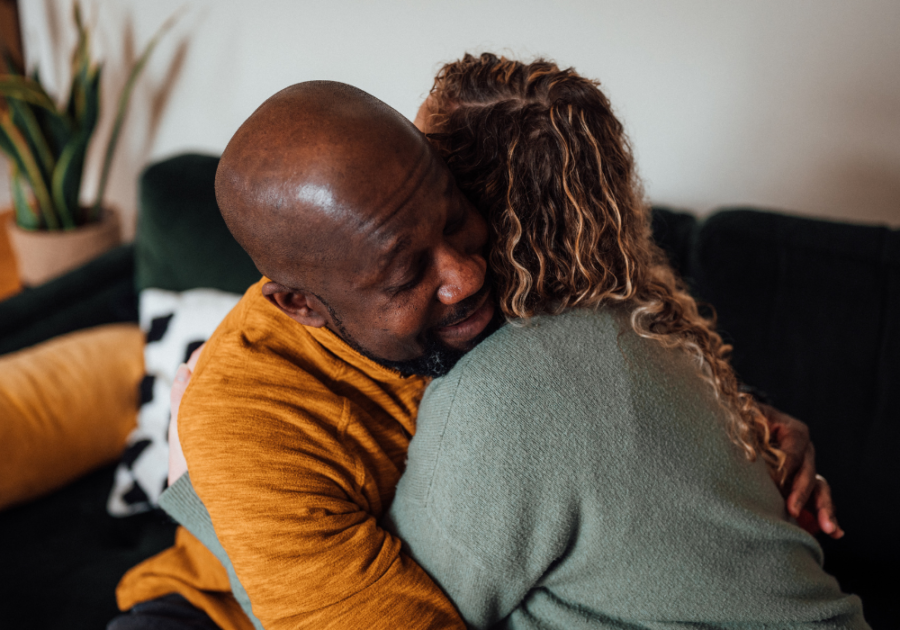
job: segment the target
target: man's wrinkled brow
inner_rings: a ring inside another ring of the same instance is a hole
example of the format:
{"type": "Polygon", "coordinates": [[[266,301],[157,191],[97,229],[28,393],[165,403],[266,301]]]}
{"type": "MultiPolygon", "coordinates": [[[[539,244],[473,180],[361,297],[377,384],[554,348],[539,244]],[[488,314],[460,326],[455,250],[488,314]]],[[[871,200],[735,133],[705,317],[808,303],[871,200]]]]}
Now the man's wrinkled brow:
{"type": "Polygon", "coordinates": [[[380,273],[385,271],[399,255],[409,248],[412,242],[411,238],[407,235],[404,235],[399,238],[383,253],[378,256],[376,260],[376,267],[380,273]]]}

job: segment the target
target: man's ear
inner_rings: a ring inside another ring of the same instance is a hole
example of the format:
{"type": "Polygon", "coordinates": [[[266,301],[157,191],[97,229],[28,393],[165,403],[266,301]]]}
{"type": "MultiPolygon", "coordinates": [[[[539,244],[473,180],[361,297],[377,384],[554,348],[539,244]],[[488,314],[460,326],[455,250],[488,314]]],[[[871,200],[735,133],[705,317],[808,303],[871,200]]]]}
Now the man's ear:
{"type": "Polygon", "coordinates": [[[312,294],[291,289],[275,282],[270,281],[263,285],[262,290],[263,295],[283,312],[296,321],[304,325],[312,327],[323,327],[327,322],[325,315],[321,311],[322,305],[312,294]]]}

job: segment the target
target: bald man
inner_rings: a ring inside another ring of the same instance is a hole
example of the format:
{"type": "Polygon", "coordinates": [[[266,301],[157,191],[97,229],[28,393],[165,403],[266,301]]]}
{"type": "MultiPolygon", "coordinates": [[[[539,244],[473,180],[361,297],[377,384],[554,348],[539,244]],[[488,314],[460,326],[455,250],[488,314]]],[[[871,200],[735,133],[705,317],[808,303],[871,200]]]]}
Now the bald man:
{"type": "MultiPolygon", "coordinates": [[[[445,374],[460,357],[499,326],[486,274],[487,225],[456,187],[449,172],[419,131],[391,108],[353,87],[329,82],[310,82],[287,88],[264,103],[238,130],[222,157],[216,181],[217,200],[229,228],[266,277],[250,289],[206,345],[180,409],[179,434],[196,492],[208,509],[221,547],[231,560],[261,625],[267,628],[396,628],[399,619],[403,628],[464,628],[456,610],[426,573],[401,551],[400,541],[378,526],[401,475],[419,401],[430,376],[445,374]]],[[[213,554],[181,528],[175,546],[126,573],[117,592],[120,608],[134,612],[113,622],[111,628],[217,627],[228,630],[254,627],[232,595],[230,578],[213,554]]]]}
{"type": "MultiPolygon", "coordinates": [[[[266,277],[248,291],[207,344],[181,406],[178,431],[196,491],[210,512],[219,539],[249,595],[256,615],[266,628],[394,628],[399,617],[407,628],[464,628],[453,607],[427,575],[401,551],[400,542],[376,524],[389,505],[402,470],[419,400],[430,376],[446,373],[459,357],[498,326],[486,276],[487,225],[457,188],[446,166],[415,127],[391,108],[356,88],[328,82],[310,82],[288,88],[269,99],[242,125],[224,152],[216,178],[216,197],[229,228],[266,277]]],[[[122,610],[177,593],[223,629],[252,628],[233,600],[223,568],[182,529],[175,547],[133,569],[123,579],[117,594],[122,610]]]]}

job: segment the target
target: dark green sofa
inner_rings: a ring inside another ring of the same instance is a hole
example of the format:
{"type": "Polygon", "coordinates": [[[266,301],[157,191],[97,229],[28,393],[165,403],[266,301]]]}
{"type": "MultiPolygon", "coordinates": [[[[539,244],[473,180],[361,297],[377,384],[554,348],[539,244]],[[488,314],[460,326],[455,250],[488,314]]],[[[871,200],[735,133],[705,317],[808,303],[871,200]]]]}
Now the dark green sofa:
{"type": "MultiPolygon", "coordinates": [[[[735,345],[734,365],[744,381],[766,392],[776,406],[805,420],[812,428],[820,471],[831,481],[847,537],[839,542],[821,538],[828,567],[845,589],[862,595],[867,617],[874,628],[891,628],[896,624],[898,587],[900,468],[896,463],[900,446],[900,232],[879,227],[839,224],[747,209],[722,211],[700,223],[690,214],[654,209],[654,234],[697,295],[715,307],[724,336],[735,345]]],[[[202,286],[241,293],[259,274],[228,233],[217,211],[212,184],[218,158],[186,154],[148,167],[141,180],[141,213],[136,244],[124,246],[66,276],[0,303],[0,354],[70,331],[116,321],[137,321],[136,291],[148,285],[177,291],[202,286]]],[[[134,564],[171,544],[175,526],[160,512],[120,520],[109,517],[104,509],[115,469],[110,465],[47,497],[0,513],[0,628],[101,629],[116,612],[113,590],[121,574],[134,564]]]]}

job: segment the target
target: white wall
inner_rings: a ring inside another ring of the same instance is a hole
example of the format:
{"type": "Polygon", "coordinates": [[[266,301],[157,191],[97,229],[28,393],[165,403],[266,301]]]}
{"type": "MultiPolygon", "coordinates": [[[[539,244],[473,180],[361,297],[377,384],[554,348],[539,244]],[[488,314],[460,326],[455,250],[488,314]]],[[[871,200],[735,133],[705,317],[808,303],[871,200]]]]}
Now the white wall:
{"type": "MultiPolygon", "coordinates": [[[[124,79],[126,65],[166,17],[185,5],[185,13],[158,50],[136,92],[108,197],[133,217],[136,201],[135,177],[146,162],[187,150],[220,153],[235,129],[265,98],[290,83],[322,77],[363,87],[411,118],[441,62],[486,49],[525,58],[543,54],[600,80],[630,132],[650,199],[703,213],[721,205],[748,204],[784,209],[799,214],[900,226],[900,3],[895,0],[668,0],[454,1],[393,0],[389,2],[270,0],[84,0],[89,19],[97,29],[97,49],[106,61],[106,120],[100,136],[105,142],[116,92],[124,79]]],[[[63,75],[74,34],[70,25],[70,0],[19,0],[27,58],[57,80],[63,75]]],[[[88,171],[96,179],[103,143],[95,143],[88,171]]]]}

